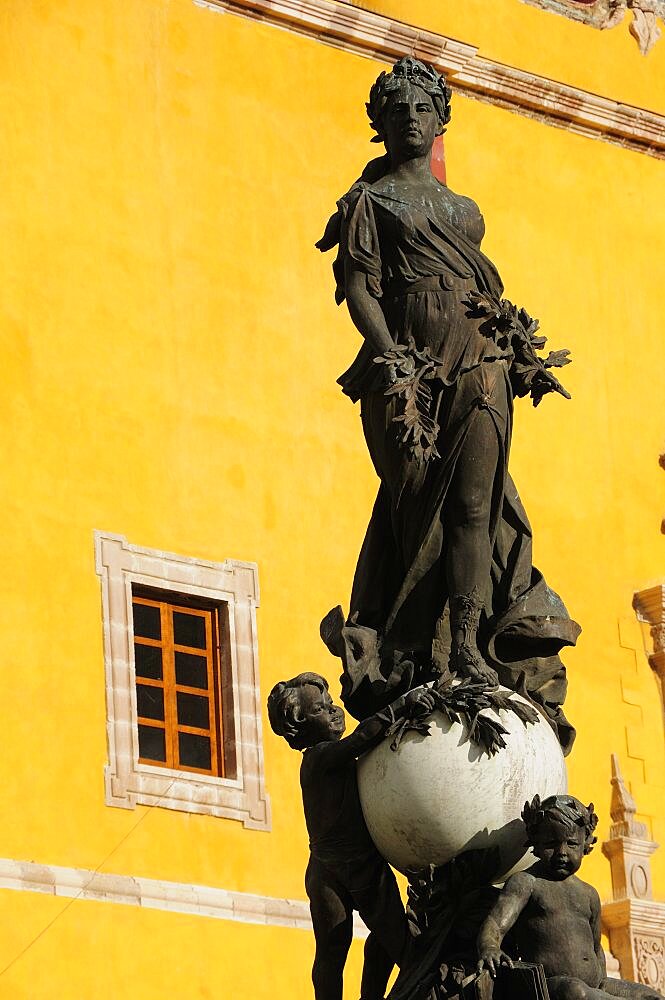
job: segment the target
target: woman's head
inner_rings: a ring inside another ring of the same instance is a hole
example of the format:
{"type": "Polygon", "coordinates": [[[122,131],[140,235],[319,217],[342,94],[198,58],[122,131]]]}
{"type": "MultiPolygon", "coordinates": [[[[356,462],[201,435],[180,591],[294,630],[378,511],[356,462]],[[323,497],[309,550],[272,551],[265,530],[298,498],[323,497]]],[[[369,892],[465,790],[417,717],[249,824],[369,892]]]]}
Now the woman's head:
{"type": "Polygon", "coordinates": [[[372,87],[366,107],[371,125],[377,134],[372,141],[385,142],[390,152],[392,146],[404,146],[406,153],[411,148],[415,149],[432,142],[435,136],[443,132],[451,116],[451,90],[446,84],[444,77],[433,68],[411,57],[405,57],[396,62],[390,73],[382,72],[372,87]]]}

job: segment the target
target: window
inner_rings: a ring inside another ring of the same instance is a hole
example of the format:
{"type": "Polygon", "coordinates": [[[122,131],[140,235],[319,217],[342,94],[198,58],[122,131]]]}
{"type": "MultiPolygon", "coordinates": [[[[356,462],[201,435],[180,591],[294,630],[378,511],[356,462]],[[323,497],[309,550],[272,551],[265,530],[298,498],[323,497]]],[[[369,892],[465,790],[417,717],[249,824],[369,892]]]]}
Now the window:
{"type": "Polygon", "coordinates": [[[181,596],[176,600],[170,595],[132,587],[132,605],[139,762],[218,776],[235,776],[235,764],[232,743],[225,744],[225,731],[232,719],[232,706],[227,703],[233,693],[226,677],[227,696],[222,698],[222,673],[228,673],[230,665],[228,654],[228,613],[225,603],[204,607],[181,596]],[[224,709],[229,717],[224,726],[224,709]]]}
{"type": "Polygon", "coordinates": [[[229,560],[222,563],[206,562],[131,545],[122,536],[96,532],[96,568],[101,579],[105,654],[109,761],[105,771],[107,805],[133,808],[138,802],[241,820],[247,827],[269,830],[269,801],[264,789],[260,696],[255,614],[258,603],[257,565],[229,560]]]}

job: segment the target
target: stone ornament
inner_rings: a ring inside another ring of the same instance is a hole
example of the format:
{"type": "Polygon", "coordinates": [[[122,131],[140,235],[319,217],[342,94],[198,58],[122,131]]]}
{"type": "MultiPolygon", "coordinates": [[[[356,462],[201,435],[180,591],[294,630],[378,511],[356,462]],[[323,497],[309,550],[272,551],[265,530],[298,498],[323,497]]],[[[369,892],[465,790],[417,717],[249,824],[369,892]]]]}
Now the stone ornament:
{"type": "Polygon", "coordinates": [[[637,42],[642,54],[647,56],[662,34],[658,19],[665,19],[665,0],[522,0],[531,5],[563,15],[601,29],[614,28],[622,22],[628,11],[633,15],[628,29],[637,42]]]}
{"type": "Polygon", "coordinates": [[[639,981],[660,991],[665,990],[665,959],[663,939],[649,935],[637,935],[635,941],[639,981]]]}
{"type": "Polygon", "coordinates": [[[653,645],[653,651],[649,656],[649,664],[657,675],[660,681],[663,703],[665,708],[665,584],[659,584],[638,592],[634,595],[633,606],[639,621],[650,626],[650,635],[653,645]]]}
{"type": "Polygon", "coordinates": [[[603,852],[610,862],[612,879],[613,900],[602,905],[602,922],[609,939],[611,952],[619,962],[621,974],[625,979],[633,979],[660,992],[665,991],[665,904],[653,900],[650,858],[659,846],[649,838],[646,825],[636,819],[637,806],[622,777],[617,754],[612,754],[612,772],[611,825],[609,838],[602,845],[603,852]]]}

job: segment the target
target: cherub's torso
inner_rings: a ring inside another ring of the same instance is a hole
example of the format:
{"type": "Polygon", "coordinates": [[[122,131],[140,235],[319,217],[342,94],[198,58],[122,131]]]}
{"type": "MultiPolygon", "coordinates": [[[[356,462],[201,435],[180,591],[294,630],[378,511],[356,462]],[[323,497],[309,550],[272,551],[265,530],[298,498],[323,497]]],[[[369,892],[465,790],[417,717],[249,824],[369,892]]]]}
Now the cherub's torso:
{"type": "Polygon", "coordinates": [[[323,742],[306,750],[303,757],[300,774],[304,813],[312,854],[325,863],[341,862],[365,852],[374,857],[376,850],[366,826],[358,794],[355,759],[340,761],[336,742],[323,742]]]}
{"type": "Polygon", "coordinates": [[[577,978],[595,988],[601,984],[604,972],[595,950],[593,927],[596,892],[591,886],[573,875],[563,881],[554,881],[534,876],[530,898],[515,924],[515,937],[521,958],[525,961],[542,964],[546,976],[567,976],[577,978]]]}

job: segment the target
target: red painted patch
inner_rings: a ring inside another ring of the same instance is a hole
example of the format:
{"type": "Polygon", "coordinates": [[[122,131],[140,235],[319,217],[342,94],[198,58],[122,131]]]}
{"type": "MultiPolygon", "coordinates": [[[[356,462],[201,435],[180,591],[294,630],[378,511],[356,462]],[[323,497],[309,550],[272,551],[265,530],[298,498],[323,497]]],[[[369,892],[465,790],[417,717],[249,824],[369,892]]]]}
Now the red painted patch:
{"type": "Polygon", "coordinates": [[[445,151],[443,141],[443,136],[436,136],[432,149],[431,166],[432,172],[438,180],[445,184],[446,180],[445,151]]]}

